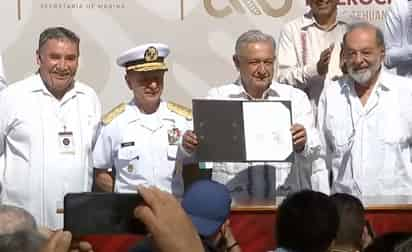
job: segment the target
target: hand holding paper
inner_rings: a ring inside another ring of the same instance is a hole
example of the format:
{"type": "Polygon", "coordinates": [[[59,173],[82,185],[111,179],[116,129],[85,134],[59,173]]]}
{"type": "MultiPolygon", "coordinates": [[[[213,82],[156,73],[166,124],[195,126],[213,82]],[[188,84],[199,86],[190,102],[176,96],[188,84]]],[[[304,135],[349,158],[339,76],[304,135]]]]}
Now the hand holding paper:
{"type": "Polygon", "coordinates": [[[303,151],[306,144],[307,139],[306,138],[306,131],[304,127],[302,125],[298,124],[294,124],[291,128],[294,150],[299,153],[303,151]]]}

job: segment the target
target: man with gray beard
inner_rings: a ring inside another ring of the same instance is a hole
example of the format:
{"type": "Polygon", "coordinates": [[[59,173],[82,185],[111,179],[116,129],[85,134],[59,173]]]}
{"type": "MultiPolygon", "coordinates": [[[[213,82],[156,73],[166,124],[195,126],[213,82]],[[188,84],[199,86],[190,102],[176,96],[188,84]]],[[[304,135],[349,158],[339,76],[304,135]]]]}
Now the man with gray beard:
{"type": "Polygon", "coordinates": [[[382,32],[376,27],[367,23],[358,23],[349,27],[343,38],[342,51],[342,59],[349,74],[335,81],[330,81],[326,84],[319,103],[318,123],[322,142],[321,163],[332,172],[332,192],[338,192],[347,193],[358,196],[383,195],[410,195],[412,189],[412,86],[409,79],[393,75],[383,69],[382,65],[385,55],[385,47],[382,32]]]}

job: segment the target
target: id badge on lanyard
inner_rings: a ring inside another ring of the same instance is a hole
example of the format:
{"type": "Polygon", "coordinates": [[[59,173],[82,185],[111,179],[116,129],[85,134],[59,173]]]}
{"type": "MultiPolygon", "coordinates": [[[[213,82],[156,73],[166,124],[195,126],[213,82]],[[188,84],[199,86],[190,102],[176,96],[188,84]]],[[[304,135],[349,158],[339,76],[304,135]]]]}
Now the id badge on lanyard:
{"type": "Polygon", "coordinates": [[[69,131],[58,132],[59,147],[60,153],[73,154],[75,153],[75,148],[74,141],[73,132],[69,131]]]}

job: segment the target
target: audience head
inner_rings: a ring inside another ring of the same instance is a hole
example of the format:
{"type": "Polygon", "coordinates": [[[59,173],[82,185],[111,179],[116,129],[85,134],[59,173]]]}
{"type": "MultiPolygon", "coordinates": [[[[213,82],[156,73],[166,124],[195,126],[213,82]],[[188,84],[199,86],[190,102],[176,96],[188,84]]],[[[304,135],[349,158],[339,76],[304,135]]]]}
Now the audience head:
{"type": "Polygon", "coordinates": [[[239,72],[242,83],[246,91],[255,98],[261,98],[262,94],[271,84],[274,74],[275,50],[275,42],[272,36],[264,33],[259,30],[250,30],[240,35],[236,42],[235,49],[235,54],[233,57],[234,64],[239,72]]]}
{"type": "Polygon", "coordinates": [[[335,205],[337,209],[339,217],[339,226],[338,231],[336,237],[334,241],[334,245],[338,246],[342,246],[349,247],[359,250],[362,248],[362,237],[365,225],[365,213],[364,208],[361,201],[357,198],[351,195],[342,193],[338,193],[329,197],[335,205]]]}
{"type": "Polygon", "coordinates": [[[328,196],[319,192],[305,190],[290,195],[282,202],[277,211],[276,231],[278,246],[288,250],[300,252],[323,252],[327,250],[336,236],[339,222],[338,212],[334,204],[328,196]]]}
{"type": "Polygon", "coordinates": [[[408,252],[412,251],[412,236],[408,236],[410,237],[406,240],[405,240],[399,244],[395,247],[394,252],[408,252]]]}
{"type": "Polygon", "coordinates": [[[343,62],[345,65],[349,76],[355,83],[364,87],[369,87],[375,83],[379,74],[381,67],[381,63],[383,62],[385,54],[385,49],[383,33],[379,28],[371,24],[364,22],[361,22],[350,25],[347,31],[344,35],[342,48],[343,62]]]}
{"type": "Polygon", "coordinates": [[[12,233],[4,234],[0,235],[0,251],[5,252],[38,252],[46,242],[46,238],[38,232],[34,230],[22,230],[12,233]]]}
{"type": "Polygon", "coordinates": [[[190,185],[189,189],[185,193],[182,202],[182,206],[191,219],[201,237],[202,237],[206,247],[213,248],[224,251],[224,247],[228,245],[226,239],[227,232],[230,232],[229,219],[231,204],[231,198],[229,190],[224,185],[214,181],[208,180],[199,180],[190,185]]]}
{"type": "Polygon", "coordinates": [[[405,232],[391,232],[382,235],[374,239],[371,244],[367,247],[365,248],[364,252],[390,252],[394,251],[395,247],[405,241],[409,238],[411,237],[411,233],[405,232]]]}
{"type": "Polygon", "coordinates": [[[5,234],[9,234],[24,230],[37,230],[36,223],[34,217],[28,212],[25,209],[9,205],[2,204],[4,205],[0,205],[0,235],[5,234]]]}
{"type": "Polygon", "coordinates": [[[184,194],[182,202],[182,207],[190,217],[193,223],[197,229],[199,234],[204,237],[209,237],[214,235],[219,232],[221,226],[223,225],[230,215],[231,199],[230,193],[224,185],[211,180],[200,180],[192,183],[189,188],[184,194]]]}
{"type": "Polygon", "coordinates": [[[79,51],[79,45],[80,39],[75,33],[63,27],[51,27],[43,31],[40,35],[38,48],[36,52],[37,58],[37,63],[39,66],[39,72],[41,77],[47,88],[56,99],[61,99],[67,91],[73,87],[75,75],[78,67],[79,51]]]}

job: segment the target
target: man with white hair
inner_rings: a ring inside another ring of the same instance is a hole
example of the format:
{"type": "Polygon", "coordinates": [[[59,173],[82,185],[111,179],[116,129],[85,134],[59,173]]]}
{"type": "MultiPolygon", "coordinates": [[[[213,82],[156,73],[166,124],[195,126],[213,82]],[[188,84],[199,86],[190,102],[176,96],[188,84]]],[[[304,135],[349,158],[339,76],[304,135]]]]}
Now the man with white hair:
{"type": "MultiPolygon", "coordinates": [[[[208,98],[212,99],[227,100],[291,100],[292,114],[292,126],[289,133],[293,141],[295,163],[255,162],[214,162],[212,179],[226,185],[232,193],[232,197],[237,198],[251,197],[272,199],[277,195],[284,195],[304,189],[324,190],[328,193],[327,170],[319,171],[311,166],[311,162],[316,159],[320,148],[320,144],[316,130],[311,107],[306,94],[296,88],[273,81],[274,67],[276,61],[275,50],[276,46],[273,37],[258,30],[250,30],[240,35],[236,42],[233,62],[240,75],[233,83],[213,88],[208,92],[208,98]]],[[[183,145],[188,152],[193,152],[200,142],[194,132],[186,132],[183,137],[183,145]]],[[[277,116],[268,114],[267,116],[277,116]]]]}
{"type": "Polygon", "coordinates": [[[332,185],[332,192],[347,193],[358,196],[381,195],[410,195],[412,188],[412,86],[409,79],[393,75],[384,70],[382,66],[385,55],[385,46],[382,32],[376,27],[367,23],[359,23],[350,26],[343,39],[343,60],[349,74],[335,81],[331,81],[326,84],[319,103],[318,124],[321,136],[322,146],[321,155],[327,168],[332,171],[333,178],[332,185]]]}

